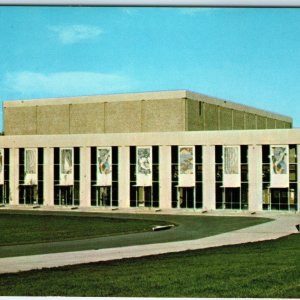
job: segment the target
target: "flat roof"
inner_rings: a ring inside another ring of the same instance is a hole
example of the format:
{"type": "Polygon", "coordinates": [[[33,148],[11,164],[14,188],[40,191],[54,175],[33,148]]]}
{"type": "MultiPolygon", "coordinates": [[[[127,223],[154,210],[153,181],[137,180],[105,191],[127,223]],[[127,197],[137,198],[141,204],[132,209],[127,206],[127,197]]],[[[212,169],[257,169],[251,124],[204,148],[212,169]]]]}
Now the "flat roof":
{"type": "Polygon", "coordinates": [[[240,104],[210,96],[186,90],[174,90],[172,91],[144,92],[145,93],[125,93],[121,94],[99,95],[83,96],[71,97],[49,98],[22,100],[6,101],[3,102],[3,108],[38,106],[58,105],[92,103],[115,102],[131,101],[154,100],[190,99],[192,100],[199,101],[227,108],[254,114],[283,121],[292,123],[292,118],[287,116],[275,113],[245,105],[240,104]]]}

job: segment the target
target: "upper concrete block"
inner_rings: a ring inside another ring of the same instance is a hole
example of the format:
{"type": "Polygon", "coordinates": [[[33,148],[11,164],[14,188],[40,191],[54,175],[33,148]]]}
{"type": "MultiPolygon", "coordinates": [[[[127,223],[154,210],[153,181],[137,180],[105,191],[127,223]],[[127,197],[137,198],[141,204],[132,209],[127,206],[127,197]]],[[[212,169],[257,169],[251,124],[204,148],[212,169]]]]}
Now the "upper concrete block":
{"type": "Polygon", "coordinates": [[[70,133],[70,119],[69,117],[70,109],[68,105],[62,105],[52,106],[47,105],[43,106],[37,106],[37,134],[65,134],[70,133]]]}
{"type": "Polygon", "coordinates": [[[88,103],[84,104],[74,104],[70,105],[70,134],[85,133],[104,133],[105,131],[104,123],[105,119],[104,108],[105,103],[88,103]]]}
{"type": "Polygon", "coordinates": [[[118,133],[141,132],[158,132],[216,130],[285,128],[292,128],[292,118],[219,99],[183,90],[177,91],[123,94],[75,97],[56,99],[45,99],[10,101],[4,102],[5,118],[5,135],[42,134],[118,133]]]}

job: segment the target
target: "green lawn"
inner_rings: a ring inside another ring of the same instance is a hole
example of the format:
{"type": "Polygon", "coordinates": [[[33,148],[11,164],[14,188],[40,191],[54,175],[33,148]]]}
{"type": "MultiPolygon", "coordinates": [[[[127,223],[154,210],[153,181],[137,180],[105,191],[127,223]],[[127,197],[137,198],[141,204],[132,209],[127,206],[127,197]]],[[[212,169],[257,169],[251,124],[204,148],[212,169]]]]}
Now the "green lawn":
{"type": "MultiPolygon", "coordinates": [[[[0,214],[0,226],[1,230],[0,239],[0,246],[47,242],[71,240],[87,239],[92,237],[109,236],[118,234],[119,235],[137,232],[151,231],[153,226],[153,221],[148,219],[134,219],[134,217],[123,218],[113,217],[110,215],[101,215],[70,213],[62,213],[32,212],[12,212],[2,211],[0,214]]],[[[162,225],[167,223],[158,220],[157,223],[162,225]]]]}
{"type": "Polygon", "coordinates": [[[140,258],[90,264],[27,272],[0,276],[0,295],[21,296],[68,296],[129,297],[241,297],[299,298],[300,294],[300,234],[295,234],[278,240],[223,247],[140,258]]]}
{"type": "Polygon", "coordinates": [[[59,213],[35,211],[3,211],[0,211],[0,226],[1,230],[0,239],[0,257],[18,256],[60,252],[76,251],[92,249],[99,249],[115,247],[156,243],[196,239],[242,228],[259,224],[271,220],[265,218],[243,217],[214,217],[205,215],[191,216],[164,215],[158,214],[146,214],[94,213],[89,213],[71,212],[59,213]],[[151,231],[152,226],[161,224],[176,224],[177,226],[169,230],[154,232],[151,231]]]}

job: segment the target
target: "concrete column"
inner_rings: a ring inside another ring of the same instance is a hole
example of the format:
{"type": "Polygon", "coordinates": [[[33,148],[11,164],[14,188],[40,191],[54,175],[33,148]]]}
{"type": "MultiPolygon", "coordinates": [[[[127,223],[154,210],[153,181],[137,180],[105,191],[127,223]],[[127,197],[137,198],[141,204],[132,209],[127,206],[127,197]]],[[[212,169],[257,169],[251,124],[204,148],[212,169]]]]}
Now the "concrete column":
{"type": "Polygon", "coordinates": [[[47,206],[53,206],[54,204],[54,149],[52,148],[44,148],[44,205],[47,206]]]}
{"type": "Polygon", "coordinates": [[[171,146],[160,146],[159,149],[159,175],[160,197],[160,208],[163,209],[169,209],[173,206],[171,205],[172,199],[171,194],[172,190],[171,181],[171,146]]]}
{"type": "Polygon", "coordinates": [[[80,150],[80,206],[83,207],[87,207],[91,206],[91,186],[90,182],[91,178],[90,174],[91,162],[91,152],[90,147],[81,147],[80,150]]]}
{"type": "Polygon", "coordinates": [[[262,180],[262,145],[249,145],[248,152],[248,165],[249,191],[248,195],[249,197],[248,202],[250,211],[263,211],[263,206],[262,199],[263,201],[262,180]]]}
{"type": "Polygon", "coordinates": [[[122,208],[129,208],[130,206],[130,147],[128,146],[123,146],[118,148],[119,150],[119,207],[122,208]]]}
{"type": "Polygon", "coordinates": [[[203,209],[206,210],[215,210],[216,208],[216,204],[215,179],[215,146],[203,146],[203,209]]]}
{"type": "Polygon", "coordinates": [[[9,172],[10,192],[10,204],[13,205],[18,205],[19,203],[19,149],[17,148],[13,148],[9,149],[10,153],[10,167],[9,172]]]}
{"type": "Polygon", "coordinates": [[[300,145],[297,145],[297,153],[296,151],[297,159],[297,211],[300,212],[300,145]]]}

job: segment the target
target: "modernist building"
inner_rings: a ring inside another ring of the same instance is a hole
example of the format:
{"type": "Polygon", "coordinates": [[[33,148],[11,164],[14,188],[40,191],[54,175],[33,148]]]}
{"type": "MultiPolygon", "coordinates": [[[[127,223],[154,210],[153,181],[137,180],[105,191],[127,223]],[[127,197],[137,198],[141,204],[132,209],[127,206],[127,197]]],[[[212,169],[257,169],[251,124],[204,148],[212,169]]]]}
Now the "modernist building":
{"type": "Polygon", "coordinates": [[[271,210],[299,212],[300,208],[300,173],[299,158],[300,150],[300,129],[292,129],[292,118],[187,91],[161,92],[96,96],[56,99],[46,99],[4,102],[4,135],[0,139],[0,204],[7,206],[61,207],[93,207],[97,209],[131,208],[150,209],[196,210],[200,212],[210,210],[244,210],[249,212],[271,210]]]}

